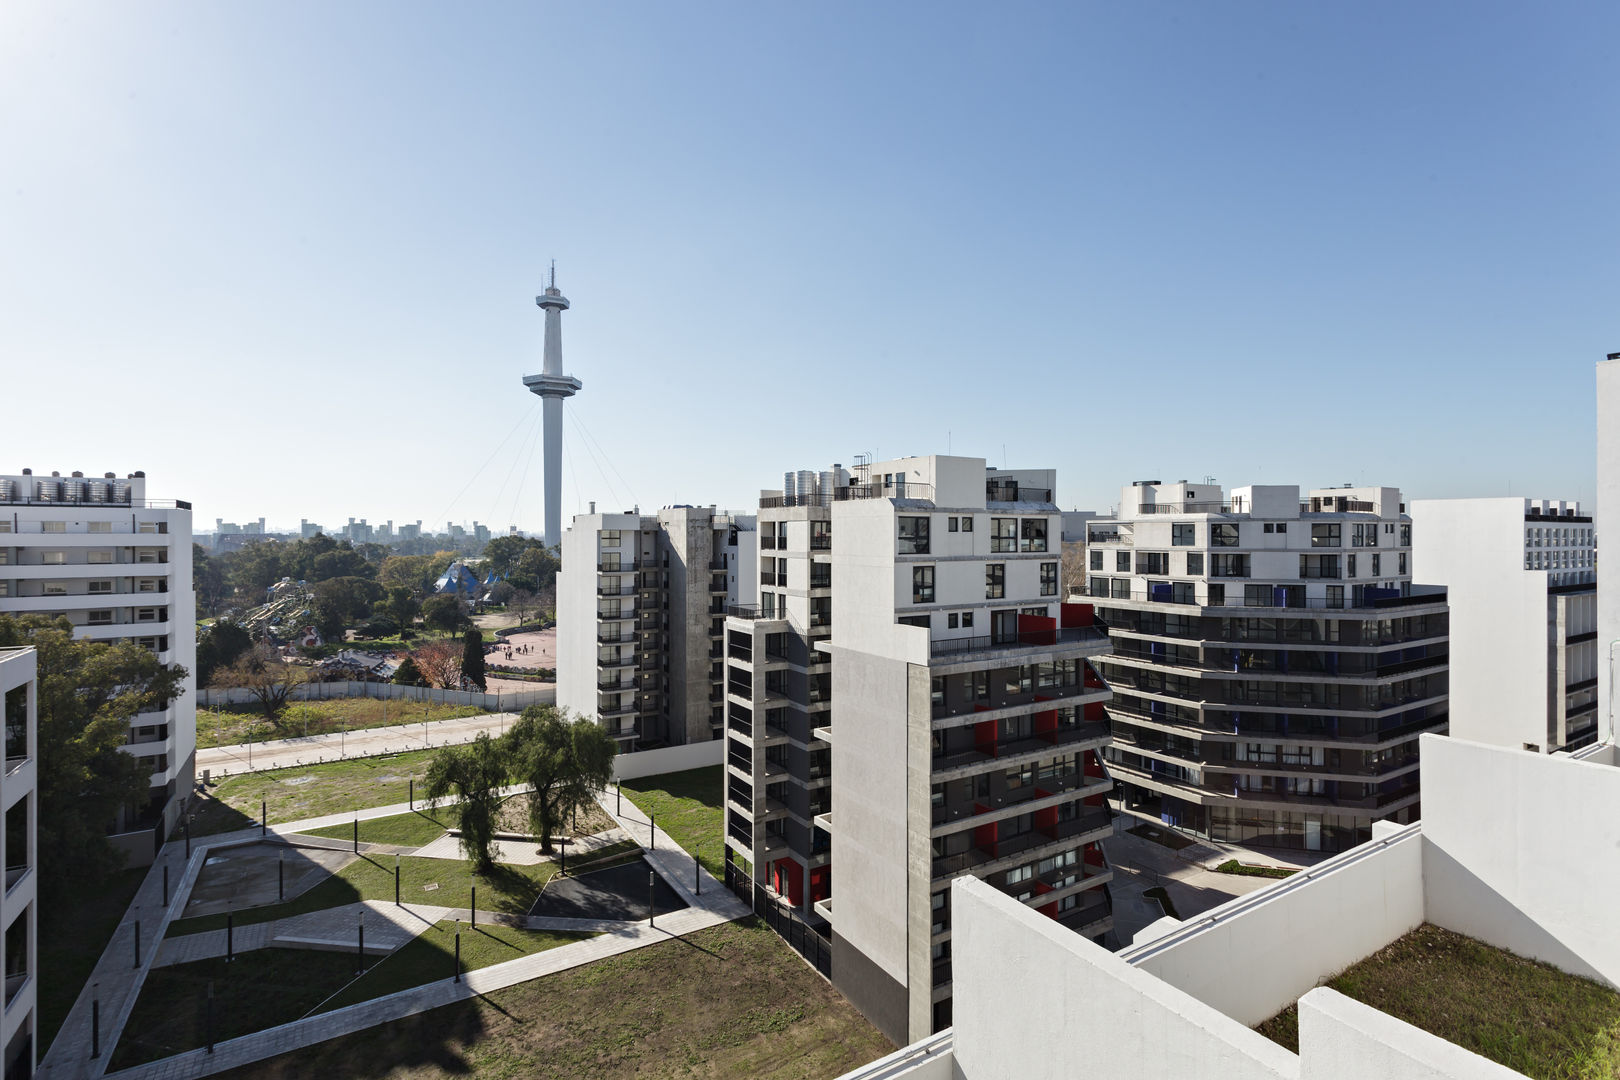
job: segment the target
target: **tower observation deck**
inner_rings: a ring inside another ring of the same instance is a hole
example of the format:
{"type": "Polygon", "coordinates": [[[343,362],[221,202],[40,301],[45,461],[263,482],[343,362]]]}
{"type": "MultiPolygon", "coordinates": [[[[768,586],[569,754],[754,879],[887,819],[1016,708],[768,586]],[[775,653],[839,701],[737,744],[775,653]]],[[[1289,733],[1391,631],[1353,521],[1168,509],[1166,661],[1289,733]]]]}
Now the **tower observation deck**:
{"type": "Polygon", "coordinates": [[[562,373],[561,314],[571,306],[555,285],[555,269],[553,264],[548,285],[542,295],[536,297],[536,303],[545,313],[542,373],[523,377],[523,384],[543,399],[544,511],[544,541],[549,547],[561,543],[562,400],[578,392],[583,387],[579,379],[562,373]]]}

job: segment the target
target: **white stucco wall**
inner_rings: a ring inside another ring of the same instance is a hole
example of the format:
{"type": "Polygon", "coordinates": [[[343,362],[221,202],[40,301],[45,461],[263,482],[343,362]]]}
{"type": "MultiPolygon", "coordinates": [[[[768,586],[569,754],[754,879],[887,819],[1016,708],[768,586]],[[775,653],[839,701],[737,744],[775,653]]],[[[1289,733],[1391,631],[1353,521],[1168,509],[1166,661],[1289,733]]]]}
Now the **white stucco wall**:
{"type": "Polygon", "coordinates": [[[960,878],[952,884],[955,1052],[958,1075],[965,1080],[1069,1080],[1076,1075],[1144,1078],[1217,1077],[1229,1079],[1297,1077],[1299,1059],[1268,1039],[1232,1021],[1218,1011],[973,878],[960,878]]]}
{"type": "Polygon", "coordinates": [[[1424,922],[1422,848],[1415,830],[1408,828],[1387,839],[1353,849],[1266,890],[1227,903],[1157,939],[1121,953],[1122,959],[1186,992],[1244,1025],[1254,1026],[1270,1018],[1323,981],[1373,953],[1424,922]]]}
{"type": "Polygon", "coordinates": [[[1523,1075],[1325,987],[1312,991],[1299,1001],[1300,1080],[1510,1080],[1523,1075]]]}
{"type": "Polygon", "coordinates": [[[620,781],[720,765],[723,757],[725,744],[723,738],[705,741],[621,754],[613,759],[613,777],[620,781]]]}
{"type": "Polygon", "coordinates": [[[1598,560],[1598,705],[1600,712],[1598,741],[1613,741],[1614,731],[1611,644],[1620,638],[1620,556],[1615,548],[1620,544],[1620,360],[1607,360],[1597,364],[1596,507],[1594,525],[1600,549],[1598,560]],[[1603,552],[1604,545],[1609,546],[1607,557],[1603,552]]]}
{"type": "Polygon", "coordinates": [[[1620,940],[1612,927],[1614,898],[1620,886],[1620,769],[1592,762],[1502,750],[1449,737],[1424,735],[1421,740],[1425,909],[1429,921],[1524,956],[1548,962],[1564,970],[1620,986],[1620,940]]]}

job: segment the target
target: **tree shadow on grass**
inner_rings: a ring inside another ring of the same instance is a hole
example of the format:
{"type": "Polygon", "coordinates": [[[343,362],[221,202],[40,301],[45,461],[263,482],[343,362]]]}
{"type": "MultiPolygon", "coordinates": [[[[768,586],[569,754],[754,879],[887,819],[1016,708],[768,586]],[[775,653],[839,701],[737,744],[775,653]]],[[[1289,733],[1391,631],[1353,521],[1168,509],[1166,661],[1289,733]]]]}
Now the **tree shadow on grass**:
{"type": "Polygon", "coordinates": [[[309,1077],[339,1077],[372,1078],[389,1076],[397,1072],[436,1069],[453,1076],[470,1075],[474,1071],[464,1052],[488,1035],[480,1004],[484,999],[472,999],[420,1013],[389,1024],[337,1038],[262,1062],[217,1075],[235,1080],[304,1080],[309,1077]]]}

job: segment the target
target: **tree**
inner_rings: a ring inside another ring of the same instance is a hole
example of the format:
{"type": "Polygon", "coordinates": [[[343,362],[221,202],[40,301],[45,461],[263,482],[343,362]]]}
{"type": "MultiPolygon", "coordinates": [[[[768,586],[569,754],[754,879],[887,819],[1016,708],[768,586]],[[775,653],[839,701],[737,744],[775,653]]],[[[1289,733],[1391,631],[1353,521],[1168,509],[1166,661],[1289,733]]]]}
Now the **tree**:
{"type": "Polygon", "coordinates": [[[555,548],[548,548],[541,546],[528,548],[517,559],[511,573],[512,578],[522,577],[532,580],[536,586],[536,591],[549,589],[554,583],[556,574],[561,564],[555,548]]]}
{"type": "Polygon", "coordinates": [[[256,602],[262,602],[264,591],[281,579],[290,575],[284,564],[281,553],[282,545],[273,541],[259,540],[245,545],[228,556],[226,578],[233,589],[256,602]]]}
{"type": "Polygon", "coordinates": [[[295,688],[309,680],[309,669],[284,662],[272,648],[262,644],[240,656],[236,661],[218,671],[212,685],[218,688],[246,688],[271,725],[280,727],[280,716],[295,688]]]}
{"type": "Polygon", "coordinates": [[[460,665],[462,678],[476,687],[480,691],[486,690],[486,664],[484,644],[481,631],[472,628],[463,634],[463,647],[460,665]]]}
{"type": "Polygon", "coordinates": [[[210,685],[217,671],[232,663],[253,645],[252,637],[246,629],[236,622],[228,620],[220,620],[198,631],[196,648],[197,684],[201,686],[210,685]]]}
{"type": "Polygon", "coordinates": [[[415,661],[411,656],[407,656],[398,666],[392,680],[395,684],[411,686],[425,686],[426,682],[423,675],[415,661]]]}
{"type": "Polygon", "coordinates": [[[312,560],[308,581],[319,582],[337,578],[352,577],[371,578],[376,572],[376,568],[371,565],[360,552],[354,550],[346,540],[337,549],[320,554],[312,560]]]}
{"type": "Polygon", "coordinates": [[[388,615],[396,621],[402,628],[411,626],[421,609],[421,605],[413,591],[404,587],[389,587],[383,604],[388,615]]]}
{"type": "Polygon", "coordinates": [[[441,551],[432,554],[414,555],[393,555],[385,559],[378,569],[377,580],[387,588],[408,588],[413,596],[421,597],[427,595],[436,579],[449,567],[456,557],[454,552],[441,551]]]}
{"type": "Polygon", "coordinates": [[[520,626],[527,620],[528,616],[536,610],[537,604],[537,597],[534,592],[521,589],[515,589],[507,600],[508,610],[517,615],[520,626]]]}
{"type": "Polygon", "coordinates": [[[462,671],[462,645],[450,640],[428,642],[418,648],[412,655],[420,672],[430,685],[442,688],[459,688],[462,671]]]}
{"type": "Polygon", "coordinates": [[[502,799],[500,790],[508,780],[499,745],[484,731],[470,744],[442,749],[433,758],[426,774],[426,794],[429,807],[434,808],[453,795],[459,800],[454,807],[460,834],[460,847],[479,873],[488,871],[500,853],[493,840],[502,799]]]}
{"type": "Polygon", "coordinates": [[[316,625],[325,640],[341,642],[346,628],[370,615],[374,605],[386,596],[384,587],[375,582],[360,577],[349,576],[328,579],[318,583],[312,588],[313,596],[312,612],[316,625]]]}
{"type": "Polygon", "coordinates": [[[552,706],[529,706],[502,737],[514,779],[532,786],[529,803],[530,825],[544,853],[552,852],[552,835],[573,808],[588,802],[611,778],[616,745],[601,726],[591,721],[579,720],[552,706]]]}
{"type": "Polygon", "coordinates": [[[154,653],[129,641],[114,643],[74,638],[72,625],[64,618],[0,616],[0,647],[33,646],[37,651],[37,814],[32,814],[37,830],[40,903],[45,907],[68,903],[73,896],[103,887],[107,875],[123,866],[124,856],[107,841],[108,826],[127,808],[145,806],[151,801],[150,763],[124,752],[134,715],[166,709],[184,690],[185,668],[160,663],[154,653]]]}
{"type": "Polygon", "coordinates": [[[459,597],[451,595],[439,595],[430,598],[421,605],[423,624],[426,629],[450,633],[458,631],[471,624],[466,602],[459,597]]]}
{"type": "Polygon", "coordinates": [[[213,614],[227,592],[225,569],[221,560],[210,556],[200,544],[192,543],[193,584],[199,607],[204,613],[213,614]]]}

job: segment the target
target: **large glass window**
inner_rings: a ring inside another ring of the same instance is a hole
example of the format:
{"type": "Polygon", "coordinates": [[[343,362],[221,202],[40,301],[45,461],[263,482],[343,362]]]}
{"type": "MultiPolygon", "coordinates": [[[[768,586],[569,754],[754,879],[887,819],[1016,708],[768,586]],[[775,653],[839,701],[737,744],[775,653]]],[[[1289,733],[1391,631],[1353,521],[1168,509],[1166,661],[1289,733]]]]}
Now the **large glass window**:
{"type": "Polygon", "coordinates": [[[1089,569],[1095,571],[1102,571],[1104,568],[1104,553],[1100,550],[1092,550],[1089,554],[1089,569]]]}
{"type": "Polygon", "coordinates": [[[1341,547],[1341,525],[1337,523],[1312,523],[1311,528],[1311,547],[1341,547]]]}
{"type": "Polygon", "coordinates": [[[1136,565],[1135,570],[1136,574],[1165,575],[1169,573],[1169,558],[1168,553],[1138,551],[1136,555],[1136,565]]]}
{"type": "Polygon", "coordinates": [[[1006,567],[1004,563],[991,563],[986,565],[986,599],[1000,599],[1005,597],[1005,571],[1006,567]]]}
{"type": "Polygon", "coordinates": [[[898,533],[899,537],[898,550],[899,554],[930,554],[930,519],[925,516],[900,516],[898,520],[898,533]]]}
{"type": "Polygon", "coordinates": [[[1215,523],[1210,525],[1210,542],[1212,546],[1222,547],[1231,546],[1237,546],[1239,542],[1239,526],[1235,523],[1215,523]]]}
{"type": "Polygon", "coordinates": [[[1195,523],[1174,523],[1172,527],[1172,546],[1191,546],[1195,544],[1196,527],[1195,523]]]}
{"type": "Polygon", "coordinates": [[[1025,518],[1020,521],[1021,534],[1020,541],[1020,550],[1026,552],[1047,552],[1047,521],[1043,518],[1025,518]]]}
{"type": "Polygon", "coordinates": [[[1204,554],[1200,552],[1189,552],[1186,556],[1186,571],[1188,575],[1202,575],[1204,572],[1204,554]]]}
{"type": "Polygon", "coordinates": [[[913,583],[913,595],[912,599],[914,603],[933,603],[935,598],[935,568],[931,566],[915,566],[912,571],[913,583]]]}
{"type": "Polygon", "coordinates": [[[1211,554],[1210,577],[1250,577],[1250,556],[1246,554],[1211,554]]]}
{"type": "Polygon", "coordinates": [[[991,518],[991,549],[993,553],[1012,552],[1017,551],[1017,518],[991,518]]]}
{"type": "Polygon", "coordinates": [[[810,550],[831,550],[831,521],[825,521],[811,520],[810,525],[810,550]]]}
{"type": "Polygon", "coordinates": [[[1128,551],[1121,550],[1116,552],[1116,572],[1121,573],[1129,573],[1131,570],[1131,553],[1128,551]]]}

